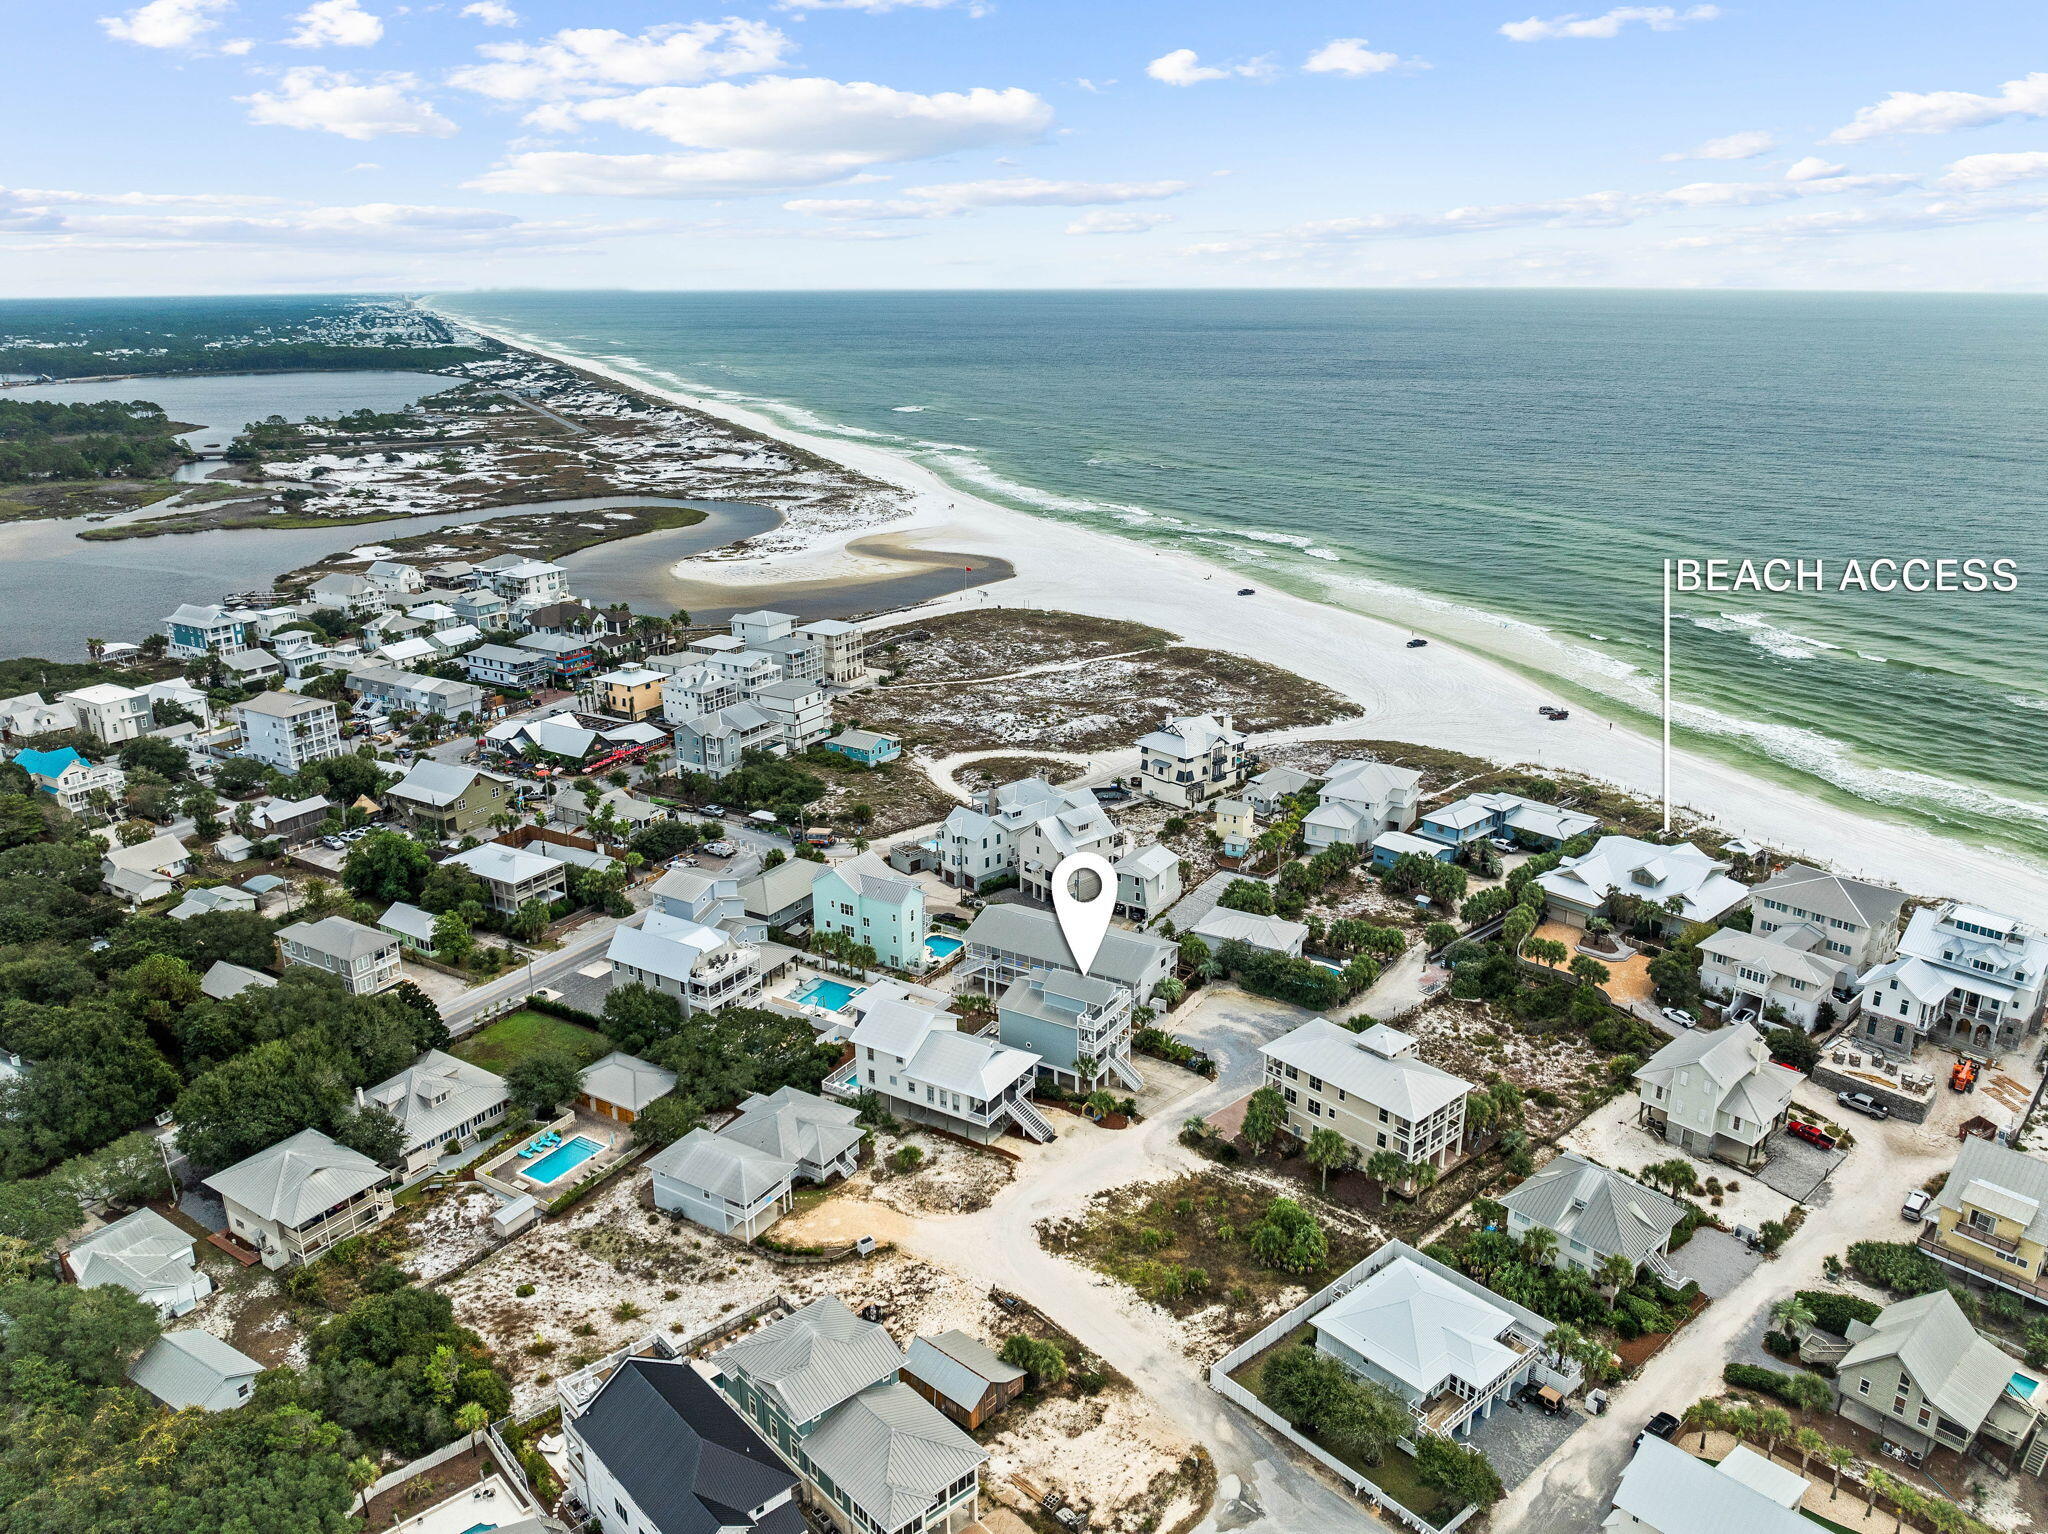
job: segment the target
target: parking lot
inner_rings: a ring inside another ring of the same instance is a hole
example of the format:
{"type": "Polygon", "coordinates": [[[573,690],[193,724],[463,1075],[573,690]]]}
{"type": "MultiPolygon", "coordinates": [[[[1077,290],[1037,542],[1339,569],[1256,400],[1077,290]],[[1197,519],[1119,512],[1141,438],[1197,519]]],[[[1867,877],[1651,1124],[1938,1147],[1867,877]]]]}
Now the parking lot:
{"type": "Polygon", "coordinates": [[[1848,1155],[1846,1151],[1825,1149],[1781,1130],[1772,1134],[1765,1143],[1768,1158],[1764,1165],[1753,1175],[1767,1186],[1799,1203],[1816,1204],[1827,1202],[1832,1195],[1831,1177],[1848,1155]]]}

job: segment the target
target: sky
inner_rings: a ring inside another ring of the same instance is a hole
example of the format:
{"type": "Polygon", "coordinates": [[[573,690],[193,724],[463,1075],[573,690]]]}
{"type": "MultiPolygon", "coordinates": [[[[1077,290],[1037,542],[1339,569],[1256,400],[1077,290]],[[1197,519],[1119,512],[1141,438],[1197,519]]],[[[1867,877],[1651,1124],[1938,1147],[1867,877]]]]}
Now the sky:
{"type": "Polygon", "coordinates": [[[1290,0],[768,0],[699,6],[636,0],[147,0],[10,6],[8,143],[0,156],[0,296],[397,291],[514,287],[683,289],[1427,286],[1545,286],[2040,291],[2048,281],[2048,9],[2035,0],[1795,0],[1551,9],[1554,0],[1290,0]]]}

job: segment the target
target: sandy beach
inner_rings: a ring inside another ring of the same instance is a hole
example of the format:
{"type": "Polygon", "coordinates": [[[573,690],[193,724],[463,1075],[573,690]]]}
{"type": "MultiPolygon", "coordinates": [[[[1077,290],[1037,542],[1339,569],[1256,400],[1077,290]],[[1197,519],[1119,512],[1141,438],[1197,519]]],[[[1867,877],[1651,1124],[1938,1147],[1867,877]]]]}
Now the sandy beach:
{"type": "MultiPolygon", "coordinates": [[[[746,605],[798,598],[825,585],[902,574],[919,549],[928,567],[936,549],[1006,562],[1015,573],[1008,581],[940,596],[878,625],[974,605],[1057,609],[1157,625],[1197,644],[1243,653],[1329,686],[1358,704],[1362,720],[1328,728],[1329,736],[1384,738],[1448,748],[1495,760],[1585,773],[1650,799],[1660,792],[1659,742],[1574,703],[1569,721],[1555,725],[1535,711],[1552,696],[1517,672],[1442,642],[1410,651],[1407,629],[1267,588],[1240,598],[1241,575],[1202,560],[1001,507],[959,491],[920,465],[865,444],[793,431],[741,406],[668,388],[516,336],[494,338],[805,449],[903,490],[906,515],[878,536],[872,526],[761,558],[690,562],[674,574],[697,587],[743,587],[746,605]]],[[[1705,757],[1678,751],[1672,761],[1673,806],[1784,851],[1924,896],[1970,899],[2026,916],[2048,904],[2048,869],[1810,798],[1705,757]]]]}

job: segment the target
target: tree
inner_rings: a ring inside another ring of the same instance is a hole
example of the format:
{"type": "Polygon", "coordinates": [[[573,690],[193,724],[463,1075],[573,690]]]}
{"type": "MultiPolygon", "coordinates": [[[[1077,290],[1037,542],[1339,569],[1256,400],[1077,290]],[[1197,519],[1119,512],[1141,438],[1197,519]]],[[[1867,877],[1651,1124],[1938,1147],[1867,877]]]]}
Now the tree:
{"type": "Polygon", "coordinates": [[[1273,1199],[1260,1218],[1246,1232],[1247,1243],[1254,1256],[1264,1265],[1293,1273],[1308,1273],[1322,1267],[1328,1258],[1328,1238],[1318,1221],[1296,1201],[1283,1196],[1273,1199]]]}
{"type": "Polygon", "coordinates": [[[1548,939],[1530,938],[1521,945],[1522,956],[1535,962],[1555,967],[1563,965],[1569,956],[1569,951],[1563,943],[1548,939]]]}
{"type": "Polygon", "coordinates": [[[1720,1404],[1713,1400],[1703,1398],[1686,1407],[1681,1418],[1683,1428],[1700,1434],[1700,1451],[1704,1454],[1707,1434],[1720,1426],[1723,1413],[1720,1404]]]}
{"type": "Polygon", "coordinates": [[[0,1238],[23,1242],[36,1252],[47,1253],[57,1241],[77,1227],[83,1215],[79,1201],[57,1177],[0,1183],[0,1238]]]}
{"type": "Polygon", "coordinates": [[[561,1050],[544,1050],[514,1064],[504,1074],[511,1103],[536,1117],[549,1117],[577,1095],[579,1073],[572,1058],[561,1050]]]}
{"type": "Polygon", "coordinates": [[[616,1048],[628,1054],[647,1057],[662,1043],[680,1031],[683,1025],[683,1011],[675,998],[640,984],[616,985],[606,996],[599,1026],[616,1048]]]}
{"type": "Polygon", "coordinates": [[[1059,1385],[1067,1376],[1069,1368],[1064,1350],[1056,1340],[1036,1338],[1025,1334],[1017,1334],[1006,1339],[999,1355],[1002,1361],[1029,1374],[1035,1387],[1042,1388],[1059,1385]]]}
{"type": "Polygon", "coordinates": [[[8,1326],[0,1334],[0,1398],[24,1405],[81,1404],[90,1389],[122,1384],[128,1364],[161,1333],[162,1323],[156,1311],[120,1285],[108,1284],[88,1288],[34,1281],[13,1283],[0,1290],[0,1313],[8,1317],[8,1326]]]}
{"type": "Polygon", "coordinates": [[[1306,1148],[1306,1156],[1309,1162],[1320,1170],[1322,1189],[1327,1192],[1328,1176],[1333,1169],[1342,1169],[1356,1156],[1352,1144],[1331,1128],[1316,1128],[1311,1132],[1306,1148]]]}
{"type": "Polygon", "coordinates": [[[1537,1267],[1546,1266],[1554,1256],[1558,1248],[1558,1236],[1545,1226],[1533,1225],[1519,1237],[1519,1245],[1526,1261],[1537,1267]]]}
{"type": "Polygon", "coordinates": [[[459,967],[475,953],[477,946],[472,934],[470,924],[459,910],[445,910],[435,918],[432,930],[435,954],[445,962],[459,967]]]}
{"type": "Polygon", "coordinates": [[[1784,1335],[1796,1340],[1815,1324],[1815,1314],[1802,1297],[1795,1293],[1778,1300],[1769,1307],[1770,1316],[1784,1335]]]}
{"type": "Polygon", "coordinates": [[[1589,956],[1581,954],[1572,958],[1569,968],[1570,973],[1582,983],[1596,988],[1605,986],[1611,978],[1611,972],[1606,966],[1589,956]]]}
{"type": "Polygon", "coordinates": [[[1216,902],[1220,907],[1254,914],[1267,915],[1275,914],[1273,887],[1259,880],[1236,879],[1229,884],[1216,902]]]}
{"type": "Polygon", "coordinates": [[[506,918],[504,925],[507,935],[521,941],[531,941],[538,938],[546,929],[552,919],[552,909],[549,902],[536,898],[527,901],[515,912],[506,918]]]}
{"type": "Polygon", "coordinates": [[[1595,1269],[1595,1276],[1600,1286],[1610,1298],[1634,1282],[1637,1271],[1637,1266],[1619,1251],[1604,1255],[1595,1269]]]}
{"type": "Polygon", "coordinates": [[[1462,1504],[1489,1508],[1504,1495],[1504,1489],[1489,1460],[1477,1449],[1433,1433],[1421,1433],[1416,1438],[1415,1466],[1418,1480],[1462,1504]]]}
{"type": "Polygon", "coordinates": [[[339,1118],[330,1131],[331,1137],[339,1144],[385,1166],[395,1166],[404,1155],[404,1133],[395,1116],[381,1105],[369,1104],[354,1109],[339,1118]]]}
{"type": "Polygon", "coordinates": [[[1833,1487],[1829,1501],[1838,1500],[1842,1472],[1857,1462],[1855,1452],[1844,1446],[1830,1444],[1824,1454],[1828,1464],[1833,1473],[1833,1487]]]}
{"type": "Polygon", "coordinates": [[[1272,1144],[1286,1119],[1286,1102],[1279,1090],[1270,1086],[1257,1089],[1247,1102],[1242,1131],[1244,1140],[1256,1150],[1263,1151],[1272,1144]]]}
{"type": "Polygon", "coordinates": [[[1809,1426],[1801,1426],[1793,1436],[1793,1446],[1799,1451],[1801,1473],[1804,1474],[1813,1456],[1825,1454],[1829,1446],[1827,1440],[1815,1429],[1809,1426]]]}
{"type": "Polygon", "coordinates": [[[689,1098],[672,1092],[656,1099],[639,1112],[632,1126],[634,1142],[658,1148],[671,1144],[701,1125],[703,1116],[697,1104],[689,1098]]]}
{"type": "Polygon", "coordinates": [[[429,851],[404,833],[386,830],[374,832],[356,843],[345,859],[342,881],[350,893],[363,900],[379,903],[416,900],[435,864],[429,851]]]}
{"type": "Polygon", "coordinates": [[[123,743],[118,750],[117,759],[123,770],[132,774],[139,771],[149,772],[169,781],[178,781],[190,772],[190,760],[187,752],[169,742],[153,736],[141,736],[123,743]]]}

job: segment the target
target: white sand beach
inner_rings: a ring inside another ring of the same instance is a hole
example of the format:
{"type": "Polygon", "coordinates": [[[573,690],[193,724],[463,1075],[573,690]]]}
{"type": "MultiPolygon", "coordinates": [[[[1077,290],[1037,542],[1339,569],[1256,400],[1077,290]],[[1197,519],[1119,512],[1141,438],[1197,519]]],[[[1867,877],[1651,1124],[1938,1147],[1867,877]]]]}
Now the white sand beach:
{"type": "MultiPolygon", "coordinates": [[[[1658,741],[1574,703],[1569,721],[1555,725],[1535,711],[1553,697],[1517,672],[1441,641],[1410,651],[1406,628],[1262,587],[1253,598],[1234,595],[1246,578],[1219,565],[1001,507],[957,490],[920,465],[872,446],[793,431],[741,406],[668,388],[519,337],[499,333],[497,339],[806,449],[905,491],[906,514],[900,521],[826,537],[808,548],[748,559],[690,562],[689,580],[752,587],[771,581],[801,585],[877,577],[898,569],[886,559],[847,547],[884,531],[900,544],[935,546],[1007,560],[1017,572],[1012,580],[941,598],[885,622],[965,607],[1012,606],[1056,609],[1152,624],[1198,644],[1250,655],[1327,685],[1356,702],[1364,718],[1319,732],[1333,736],[1391,739],[1448,748],[1493,760],[1581,772],[1654,799],[1660,790],[1661,758],[1658,741]]],[[[1700,755],[1678,751],[1671,766],[1673,803],[1729,830],[1843,872],[1894,885],[1916,895],[1973,899],[2025,917],[2048,907],[2048,868],[1816,800],[1700,755]]]]}

